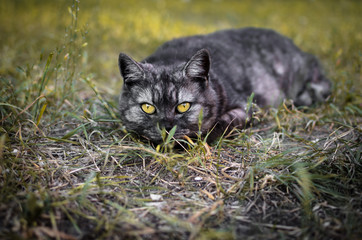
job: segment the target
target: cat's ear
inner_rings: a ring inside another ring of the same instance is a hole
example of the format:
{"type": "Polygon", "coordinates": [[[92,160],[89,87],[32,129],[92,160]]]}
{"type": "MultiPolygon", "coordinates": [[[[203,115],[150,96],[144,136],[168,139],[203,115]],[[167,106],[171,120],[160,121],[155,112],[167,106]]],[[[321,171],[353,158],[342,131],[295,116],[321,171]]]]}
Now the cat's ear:
{"type": "Polygon", "coordinates": [[[206,81],[208,80],[209,73],[210,67],[210,56],[208,50],[204,49],[201,49],[194,55],[192,57],[186,64],[183,70],[184,73],[186,77],[197,79],[202,79],[206,81]]]}
{"type": "Polygon", "coordinates": [[[126,84],[133,83],[134,83],[144,78],[145,73],[140,64],[127,55],[123,53],[120,53],[118,61],[120,72],[126,84]]]}

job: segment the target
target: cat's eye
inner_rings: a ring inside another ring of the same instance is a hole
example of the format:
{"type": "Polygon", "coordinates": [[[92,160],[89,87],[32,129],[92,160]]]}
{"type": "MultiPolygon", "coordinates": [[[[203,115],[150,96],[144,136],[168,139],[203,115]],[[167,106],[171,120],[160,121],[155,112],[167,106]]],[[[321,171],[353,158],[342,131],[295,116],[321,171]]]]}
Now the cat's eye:
{"type": "Polygon", "coordinates": [[[153,105],[145,103],[141,105],[141,109],[146,113],[149,114],[153,114],[156,110],[156,109],[153,105]]]}
{"type": "Polygon", "coordinates": [[[189,102],[185,102],[180,104],[177,106],[177,111],[180,113],[184,113],[190,109],[191,104],[189,102]]]}

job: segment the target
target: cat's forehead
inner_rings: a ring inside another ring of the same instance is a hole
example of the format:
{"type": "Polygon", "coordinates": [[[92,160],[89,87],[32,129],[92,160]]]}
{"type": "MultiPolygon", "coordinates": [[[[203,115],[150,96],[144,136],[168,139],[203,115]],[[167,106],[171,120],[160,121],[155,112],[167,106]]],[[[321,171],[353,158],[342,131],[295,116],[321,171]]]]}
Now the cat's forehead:
{"type": "Polygon", "coordinates": [[[190,88],[186,85],[181,84],[177,84],[171,81],[157,81],[155,82],[151,82],[141,88],[139,88],[133,93],[136,94],[136,101],[140,103],[144,102],[156,104],[169,103],[173,103],[190,102],[194,101],[197,94],[190,88]]]}

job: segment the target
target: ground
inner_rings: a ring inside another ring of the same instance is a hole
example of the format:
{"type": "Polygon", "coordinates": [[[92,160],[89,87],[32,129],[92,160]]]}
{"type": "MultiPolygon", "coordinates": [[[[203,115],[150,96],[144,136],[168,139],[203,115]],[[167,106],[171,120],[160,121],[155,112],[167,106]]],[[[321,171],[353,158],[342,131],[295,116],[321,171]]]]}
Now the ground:
{"type": "Polygon", "coordinates": [[[362,39],[361,18],[362,4],[357,1],[143,1],[63,1],[52,2],[35,0],[21,1],[4,0],[0,4],[0,151],[0,238],[5,239],[345,239],[360,239],[362,235],[360,224],[362,220],[362,147],[361,53],[362,39]],[[118,52],[126,52],[139,60],[145,57],[164,41],[180,36],[211,32],[220,29],[248,26],[271,28],[289,37],[304,50],[318,56],[333,84],[332,94],[326,102],[309,108],[297,108],[288,100],[277,108],[258,112],[250,128],[234,131],[210,146],[200,138],[184,149],[173,148],[175,141],[172,137],[159,146],[154,146],[126,133],[118,117],[117,99],[122,83],[117,66],[118,52]]]}

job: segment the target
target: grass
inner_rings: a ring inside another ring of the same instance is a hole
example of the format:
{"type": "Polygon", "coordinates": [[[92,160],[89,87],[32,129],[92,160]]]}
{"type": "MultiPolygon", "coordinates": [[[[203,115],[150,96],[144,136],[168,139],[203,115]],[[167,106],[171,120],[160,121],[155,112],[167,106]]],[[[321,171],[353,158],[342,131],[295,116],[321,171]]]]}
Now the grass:
{"type": "Polygon", "coordinates": [[[0,154],[0,238],[5,239],[200,239],[342,239],[358,239],[362,234],[360,223],[362,219],[361,119],[362,111],[361,89],[362,35],[360,28],[362,4],[357,1],[216,1],[211,3],[204,1],[106,1],[60,1],[54,2],[32,1],[1,1],[0,7],[0,154]],[[278,108],[259,114],[260,123],[245,130],[236,130],[210,147],[201,138],[182,151],[173,148],[174,140],[170,135],[165,137],[165,144],[154,147],[128,135],[117,117],[117,97],[122,83],[117,67],[117,56],[121,50],[141,60],[149,54],[161,43],[175,37],[213,31],[217,29],[250,26],[272,28],[292,38],[301,48],[318,56],[325,66],[327,74],[333,83],[333,94],[325,104],[299,110],[287,101],[278,108]]]}

